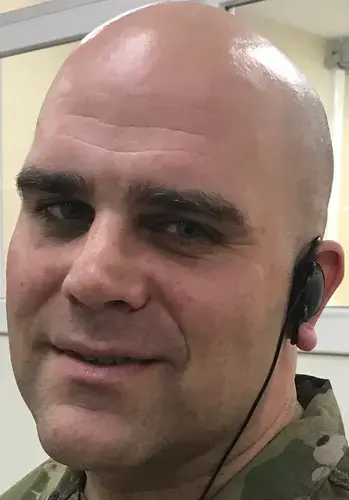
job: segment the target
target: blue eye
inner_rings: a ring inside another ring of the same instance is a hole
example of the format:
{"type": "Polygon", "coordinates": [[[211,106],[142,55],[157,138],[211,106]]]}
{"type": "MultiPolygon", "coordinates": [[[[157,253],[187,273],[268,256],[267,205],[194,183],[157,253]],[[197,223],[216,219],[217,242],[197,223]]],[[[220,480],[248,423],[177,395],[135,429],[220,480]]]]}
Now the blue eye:
{"type": "Polygon", "coordinates": [[[193,222],[179,222],[175,223],[169,224],[167,228],[167,232],[184,239],[190,240],[191,239],[196,239],[194,240],[208,238],[208,236],[204,229],[198,224],[193,222]]]}

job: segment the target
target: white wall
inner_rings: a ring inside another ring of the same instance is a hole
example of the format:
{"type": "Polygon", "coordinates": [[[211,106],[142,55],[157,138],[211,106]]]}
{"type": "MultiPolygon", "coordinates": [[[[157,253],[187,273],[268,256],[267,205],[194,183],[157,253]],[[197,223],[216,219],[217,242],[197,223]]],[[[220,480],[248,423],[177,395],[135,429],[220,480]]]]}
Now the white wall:
{"type": "Polygon", "coordinates": [[[41,448],[37,438],[34,422],[20,395],[15,383],[9,357],[8,339],[5,337],[0,337],[0,399],[1,403],[0,434],[0,495],[37,465],[45,459],[45,455],[41,448]]]}

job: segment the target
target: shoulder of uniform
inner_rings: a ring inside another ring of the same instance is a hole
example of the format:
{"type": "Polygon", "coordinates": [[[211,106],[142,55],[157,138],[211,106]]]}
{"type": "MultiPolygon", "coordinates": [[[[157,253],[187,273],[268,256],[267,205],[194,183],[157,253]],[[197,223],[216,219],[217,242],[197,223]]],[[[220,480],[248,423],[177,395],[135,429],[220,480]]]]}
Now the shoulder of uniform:
{"type": "Polygon", "coordinates": [[[66,467],[63,466],[51,460],[44,463],[31,472],[16,484],[9,490],[0,496],[0,500],[27,500],[47,498],[49,495],[55,488],[66,472],[66,467]]]}

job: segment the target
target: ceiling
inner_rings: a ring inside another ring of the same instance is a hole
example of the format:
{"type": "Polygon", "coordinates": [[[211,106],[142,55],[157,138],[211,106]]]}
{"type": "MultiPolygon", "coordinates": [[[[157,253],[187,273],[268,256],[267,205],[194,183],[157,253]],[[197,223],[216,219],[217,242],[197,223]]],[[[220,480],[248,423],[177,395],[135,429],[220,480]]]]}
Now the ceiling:
{"type": "Polygon", "coordinates": [[[265,0],[258,3],[237,8],[240,10],[280,22],[305,31],[325,37],[336,37],[349,35],[349,0],[265,0]]]}

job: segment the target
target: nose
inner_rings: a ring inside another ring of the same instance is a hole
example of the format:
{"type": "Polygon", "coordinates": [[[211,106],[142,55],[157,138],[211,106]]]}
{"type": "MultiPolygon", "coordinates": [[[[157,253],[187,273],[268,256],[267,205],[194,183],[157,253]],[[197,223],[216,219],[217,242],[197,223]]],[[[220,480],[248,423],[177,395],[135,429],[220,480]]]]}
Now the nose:
{"type": "Polygon", "coordinates": [[[63,294],[70,300],[93,309],[100,309],[108,305],[125,305],[129,311],[135,311],[141,308],[146,304],[148,299],[147,290],[147,280],[145,274],[140,268],[141,256],[134,248],[125,234],[122,230],[117,231],[106,224],[96,227],[92,226],[83,244],[82,251],[80,247],[64,280],[62,287],[63,294]]]}

